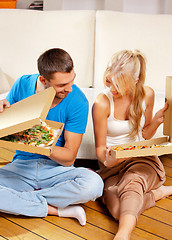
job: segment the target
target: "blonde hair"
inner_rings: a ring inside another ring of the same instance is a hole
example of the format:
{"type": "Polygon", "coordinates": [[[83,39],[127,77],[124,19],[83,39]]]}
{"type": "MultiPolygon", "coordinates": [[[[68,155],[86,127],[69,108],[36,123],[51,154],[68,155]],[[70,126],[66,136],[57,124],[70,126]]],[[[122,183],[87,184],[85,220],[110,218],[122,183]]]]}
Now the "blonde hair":
{"type": "Polygon", "coordinates": [[[140,129],[140,124],[143,113],[143,101],[145,97],[145,93],[144,86],[145,81],[146,63],[145,58],[142,53],[138,50],[130,51],[132,50],[123,50],[113,55],[108,65],[104,74],[104,84],[107,78],[111,77],[113,83],[122,96],[126,95],[126,90],[129,89],[129,93],[131,97],[132,101],[129,110],[129,121],[132,127],[131,133],[129,135],[131,139],[135,138],[138,133],[140,129]],[[135,81],[138,77],[139,79],[136,85],[135,81]]]}

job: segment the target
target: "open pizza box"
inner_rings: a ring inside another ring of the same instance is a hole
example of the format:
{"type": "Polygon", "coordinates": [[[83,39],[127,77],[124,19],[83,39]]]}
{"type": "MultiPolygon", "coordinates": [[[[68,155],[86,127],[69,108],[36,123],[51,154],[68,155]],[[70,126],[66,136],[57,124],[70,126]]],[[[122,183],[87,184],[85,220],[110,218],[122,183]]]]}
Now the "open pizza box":
{"type": "Polygon", "coordinates": [[[132,142],[127,144],[122,144],[119,146],[115,145],[111,147],[111,155],[115,157],[116,158],[126,158],[143,156],[147,156],[158,155],[158,156],[166,154],[171,154],[172,152],[172,78],[171,76],[166,78],[166,87],[165,96],[168,102],[169,106],[165,114],[163,129],[163,134],[166,136],[159,138],[153,138],[149,140],[145,140],[136,142],[132,142]],[[117,146],[118,148],[120,150],[117,150],[117,146]]]}
{"type": "Polygon", "coordinates": [[[55,92],[54,88],[50,87],[43,91],[33,95],[14,104],[9,107],[11,108],[6,108],[4,112],[0,114],[0,147],[15,150],[19,150],[34,153],[45,155],[49,156],[53,147],[54,147],[58,139],[62,132],[64,125],[63,123],[55,122],[56,121],[45,120],[52,103],[55,96],[55,92]],[[42,147],[38,146],[33,146],[29,144],[20,143],[2,140],[1,138],[16,133],[32,128],[41,124],[41,122],[44,122],[56,132],[55,138],[51,146],[42,147]]]}

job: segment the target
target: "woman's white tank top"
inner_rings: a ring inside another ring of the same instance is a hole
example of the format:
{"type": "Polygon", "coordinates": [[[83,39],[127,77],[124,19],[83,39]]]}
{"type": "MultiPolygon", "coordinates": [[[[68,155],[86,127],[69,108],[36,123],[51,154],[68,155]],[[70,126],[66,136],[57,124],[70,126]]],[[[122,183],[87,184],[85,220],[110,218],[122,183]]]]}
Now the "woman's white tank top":
{"type": "MultiPolygon", "coordinates": [[[[108,98],[110,102],[110,114],[107,120],[107,137],[106,142],[107,146],[118,145],[127,143],[131,142],[131,140],[129,136],[130,130],[131,132],[131,127],[129,121],[127,120],[119,120],[114,117],[114,104],[113,97],[109,90],[107,89],[106,88],[103,92],[108,98]]],[[[134,141],[144,140],[143,139],[141,132],[139,134],[134,141]]],[[[143,115],[142,117],[141,122],[141,129],[144,125],[145,119],[143,115]]],[[[145,111],[145,102],[142,104],[144,104],[143,108],[145,111]]]]}

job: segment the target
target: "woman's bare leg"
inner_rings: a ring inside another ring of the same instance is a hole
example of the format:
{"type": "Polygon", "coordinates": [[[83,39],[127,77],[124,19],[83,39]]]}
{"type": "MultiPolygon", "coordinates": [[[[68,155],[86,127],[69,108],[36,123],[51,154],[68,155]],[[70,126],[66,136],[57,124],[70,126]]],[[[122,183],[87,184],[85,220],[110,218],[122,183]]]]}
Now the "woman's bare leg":
{"type": "Polygon", "coordinates": [[[129,240],[132,232],[136,225],[136,217],[134,215],[126,214],[128,215],[124,215],[120,217],[119,222],[119,227],[114,239],[115,240],[129,240]]]}
{"type": "MultiPolygon", "coordinates": [[[[129,240],[132,232],[136,225],[136,217],[133,215],[128,214],[123,216],[119,219],[119,227],[115,237],[114,240],[129,240]]],[[[153,194],[155,198],[155,201],[157,201],[161,199],[169,196],[172,195],[172,186],[166,186],[162,185],[162,186],[154,190],[152,190],[153,194]]]]}
{"type": "Polygon", "coordinates": [[[172,186],[166,186],[162,185],[162,186],[154,190],[150,190],[153,192],[155,199],[155,201],[157,201],[161,199],[169,196],[172,195],[172,186]]]}

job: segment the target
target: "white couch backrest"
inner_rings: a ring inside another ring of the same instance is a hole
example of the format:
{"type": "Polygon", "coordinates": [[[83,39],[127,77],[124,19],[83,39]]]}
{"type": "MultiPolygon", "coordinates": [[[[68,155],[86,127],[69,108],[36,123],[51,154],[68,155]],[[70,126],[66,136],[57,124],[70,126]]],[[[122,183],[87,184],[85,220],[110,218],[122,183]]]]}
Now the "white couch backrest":
{"type": "Polygon", "coordinates": [[[172,62],[171,58],[172,54],[172,15],[149,15],[139,14],[123,13],[108,11],[97,11],[96,16],[96,28],[95,51],[95,61],[94,84],[94,88],[103,88],[103,75],[108,62],[113,54],[119,50],[128,49],[138,49],[142,51],[145,55],[147,60],[147,73],[146,84],[150,86],[154,89],[158,91],[165,91],[165,82],[166,76],[172,75],[172,62]]]}
{"type": "Polygon", "coordinates": [[[74,61],[75,70],[77,75],[76,82],[80,87],[89,87],[92,83],[93,76],[94,46],[95,16],[95,11],[41,11],[14,9],[0,9],[0,16],[0,67],[7,76],[11,86],[17,78],[24,74],[28,74],[37,73],[37,59],[41,53],[50,48],[58,47],[64,49],[69,52],[74,61]]]}

